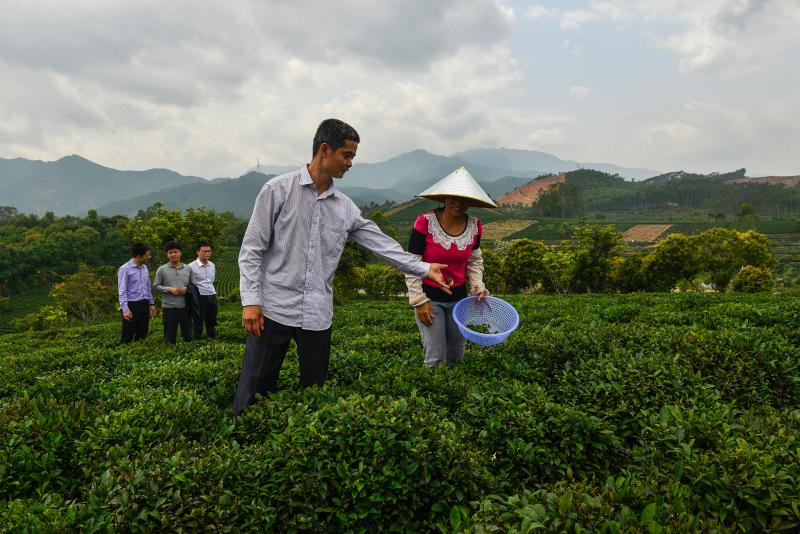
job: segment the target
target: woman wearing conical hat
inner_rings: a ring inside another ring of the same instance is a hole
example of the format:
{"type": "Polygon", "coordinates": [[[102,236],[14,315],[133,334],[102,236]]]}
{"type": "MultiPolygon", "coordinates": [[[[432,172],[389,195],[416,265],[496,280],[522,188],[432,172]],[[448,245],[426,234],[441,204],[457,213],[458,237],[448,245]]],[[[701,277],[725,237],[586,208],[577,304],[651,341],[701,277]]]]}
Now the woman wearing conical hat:
{"type": "Polygon", "coordinates": [[[442,364],[450,368],[464,356],[465,342],[452,315],[452,309],[458,301],[472,294],[480,299],[489,294],[483,283],[483,262],[480,245],[483,226],[480,220],[466,213],[470,206],[493,208],[498,207],[465,168],[461,167],[424,191],[417,196],[441,202],[443,206],[419,216],[415,221],[409,242],[409,252],[419,255],[423,260],[448,265],[441,271],[451,287],[452,295],[448,295],[440,288],[419,277],[407,275],[406,280],[410,304],[415,308],[416,320],[422,338],[425,366],[432,367],[442,364]]]}

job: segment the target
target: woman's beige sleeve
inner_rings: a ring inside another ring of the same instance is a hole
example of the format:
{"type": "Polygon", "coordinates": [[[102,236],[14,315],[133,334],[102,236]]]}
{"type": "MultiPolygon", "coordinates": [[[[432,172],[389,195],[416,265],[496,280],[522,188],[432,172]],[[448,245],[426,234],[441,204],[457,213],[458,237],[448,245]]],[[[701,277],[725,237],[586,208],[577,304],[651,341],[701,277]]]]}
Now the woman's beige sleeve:
{"type": "Polygon", "coordinates": [[[470,289],[470,294],[477,294],[482,292],[489,293],[486,289],[483,282],[484,263],[481,250],[480,248],[473,250],[467,261],[466,270],[467,278],[470,289]]]}
{"type": "MultiPolygon", "coordinates": [[[[409,302],[414,308],[421,305],[431,300],[424,294],[423,287],[422,278],[418,276],[407,274],[405,274],[405,281],[407,286],[409,302]]],[[[421,260],[421,255],[414,255],[421,260]]]]}

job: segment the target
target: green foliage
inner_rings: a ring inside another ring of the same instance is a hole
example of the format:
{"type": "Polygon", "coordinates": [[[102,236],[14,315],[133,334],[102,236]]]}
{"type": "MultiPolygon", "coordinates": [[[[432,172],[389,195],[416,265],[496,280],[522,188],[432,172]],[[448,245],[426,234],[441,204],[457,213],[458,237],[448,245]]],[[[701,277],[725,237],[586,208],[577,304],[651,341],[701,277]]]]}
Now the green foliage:
{"type": "Polygon", "coordinates": [[[610,278],[610,288],[614,291],[625,293],[648,290],[650,287],[644,262],[644,257],[640,254],[630,254],[622,258],[618,257],[614,258],[610,278]]]}
{"type": "Polygon", "coordinates": [[[235,294],[237,300],[239,293],[239,271],[238,264],[239,246],[234,247],[215,248],[211,259],[216,267],[216,277],[214,285],[219,297],[230,297],[235,294]]]}
{"type": "Polygon", "coordinates": [[[41,307],[36,311],[28,314],[14,321],[14,328],[18,331],[27,331],[32,330],[36,331],[49,329],[66,325],[68,321],[68,315],[61,307],[47,305],[41,307]]]}
{"type": "Polygon", "coordinates": [[[736,274],[731,283],[732,291],[748,293],[771,291],[775,285],[775,279],[770,270],[764,268],[746,265],[736,274]]]}
{"type": "Polygon", "coordinates": [[[513,241],[509,247],[503,260],[502,271],[506,286],[509,291],[517,292],[532,288],[542,281],[544,274],[544,255],[548,250],[542,242],[525,239],[513,241]]]}
{"type": "Polygon", "coordinates": [[[349,239],[345,244],[339,263],[336,270],[333,283],[334,297],[334,301],[338,304],[342,304],[346,302],[354,292],[363,287],[365,278],[358,270],[365,268],[371,257],[369,251],[349,239]]]}
{"type": "Polygon", "coordinates": [[[583,189],[578,185],[571,182],[561,182],[553,185],[546,190],[541,190],[538,197],[532,208],[531,213],[536,216],[567,218],[574,218],[582,216],[584,211],[584,198],[583,189]]]}
{"type": "Polygon", "coordinates": [[[196,243],[200,241],[208,241],[214,245],[219,243],[224,229],[230,222],[227,218],[212,210],[188,208],[184,211],[178,210],[169,210],[162,208],[160,204],[155,204],[129,222],[124,229],[126,235],[131,242],[139,242],[147,244],[155,251],[160,250],[167,241],[174,240],[180,242],[186,251],[193,250],[196,243]]]}
{"type": "Polygon", "coordinates": [[[704,271],[708,273],[711,284],[715,289],[722,291],[726,290],[731,280],[743,266],[748,265],[759,267],[772,268],[775,262],[770,250],[768,239],[763,235],[751,230],[746,232],[740,232],[723,228],[713,228],[691,237],[699,251],[704,271]]]}
{"type": "Polygon", "coordinates": [[[37,288],[23,295],[17,295],[8,298],[6,310],[0,309],[0,334],[15,332],[16,330],[15,322],[19,319],[36,312],[42,307],[49,305],[53,306],[54,303],[49,295],[49,288],[37,288]]]}
{"type": "Polygon", "coordinates": [[[356,281],[357,285],[366,292],[367,296],[376,299],[393,299],[407,291],[404,274],[393,267],[386,265],[377,265],[373,264],[363,269],[358,269],[356,281]]]}
{"type": "Polygon", "coordinates": [[[543,257],[543,262],[546,286],[549,290],[559,294],[570,293],[573,289],[573,285],[575,281],[576,255],[575,251],[565,248],[557,250],[551,250],[546,252],[543,257]]]}
{"type": "Polygon", "coordinates": [[[128,243],[119,229],[119,218],[90,216],[84,219],[73,217],[56,217],[51,213],[40,218],[32,215],[15,215],[0,221],[0,295],[16,295],[57,280],[62,276],[75,272],[81,263],[93,266],[122,263],[127,254],[128,243]]]}
{"type": "Polygon", "coordinates": [[[222,311],[216,340],[165,347],[156,334],[141,343],[119,346],[119,322],[0,336],[0,532],[155,531],[513,532],[550,531],[591,532],[794,531],[800,524],[797,445],[800,441],[800,337],[796,331],[800,296],[794,292],[752,294],[523,295],[507,297],[521,315],[520,327],[504,344],[485,348],[469,345],[464,360],[453,370],[424,368],[418,331],[411,311],[405,302],[354,301],[336,308],[330,376],[325,386],[299,390],[296,350],[289,349],[277,392],[266,395],[236,420],[229,417],[243,352],[240,311],[222,311]]]}
{"type": "Polygon", "coordinates": [[[487,247],[481,247],[484,264],[484,285],[490,292],[503,294],[507,291],[507,287],[505,279],[503,276],[503,257],[487,247]]]}
{"type": "Polygon", "coordinates": [[[51,296],[59,308],[65,312],[67,317],[74,318],[86,325],[96,321],[101,317],[108,316],[114,311],[118,297],[115,273],[111,267],[93,269],[84,264],[80,266],[77,273],[66,276],[63,282],[55,284],[51,291],[51,296]]]}
{"type": "Polygon", "coordinates": [[[691,280],[704,269],[704,265],[697,239],[683,234],[670,234],[664,239],[660,241],[652,251],[646,254],[642,261],[642,268],[646,274],[649,287],[654,290],[661,291],[670,291],[680,280],[691,280]]]}
{"type": "Polygon", "coordinates": [[[574,241],[567,248],[573,252],[575,258],[574,269],[574,287],[582,291],[598,291],[609,290],[610,275],[612,266],[612,258],[619,255],[622,244],[622,234],[615,229],[613,225],[589,225],[575,227],[574,241]]]}

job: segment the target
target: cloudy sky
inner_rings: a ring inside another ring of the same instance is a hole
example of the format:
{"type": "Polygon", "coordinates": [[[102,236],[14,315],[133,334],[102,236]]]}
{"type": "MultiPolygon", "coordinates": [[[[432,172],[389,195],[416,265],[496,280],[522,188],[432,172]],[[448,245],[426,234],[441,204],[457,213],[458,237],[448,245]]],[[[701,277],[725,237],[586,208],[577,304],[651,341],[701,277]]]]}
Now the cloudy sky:
{"type": "Polygon", "coordinates": [[[0,156],[50,160],[74,153],[115,168],[136,169],[163,167],[203,177],[236,176],[257,163],[296,164],[308,161],[312,135],[321,119],[332,116],[348,121],[361,133],[358,161],[380,161],[420,147],[440,155],[477,147],[504,147],[539,150],[565,158],[663,170],[724,171],[746,166],[751,174],[800,174],[800,0],[556,0],[532,2],[475,0],[335,1],[78,0],[0,0],[0,156]]]}

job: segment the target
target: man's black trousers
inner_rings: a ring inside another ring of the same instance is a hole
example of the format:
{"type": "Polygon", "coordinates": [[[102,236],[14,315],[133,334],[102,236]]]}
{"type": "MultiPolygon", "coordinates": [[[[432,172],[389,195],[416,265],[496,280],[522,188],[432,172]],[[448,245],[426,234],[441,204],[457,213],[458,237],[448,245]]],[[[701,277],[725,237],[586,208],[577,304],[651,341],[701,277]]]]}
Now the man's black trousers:
{"type": "Polygon", "coordinates": [[[185,341],[192,341],[192,328],[191,321],[186,308],[163,308],[164,342],[170,344],[175,344],[177,335],[178,326],[180,326],[182,336],[185,341]]]}
{"type": "Polygon", "coordinates": [[[305,387],[323,384],[327,377],[329,363],[331,340],[331,328],[321,331],[313,331],[284,325],[269,319],[265,319],[265,325],[259,337],[247,333],[245,354],[233,407],[233,415],[237,416],[248,406],[254,403],[256,394],[263,394],[276,389],[280,370],[290,343],[293,338],[296,342],[300,368],[300,386],[305,387]]]}
{"type": "Polygon", "coordinates": [[[122,319],[122,326],[121,343],[127,343],[136,340],[145,339],[148,334],[150,314],[149,313],[149,300],[141,300],[128,302],[128,306],[133,315],[132,319],[128,320],[122,319]]]}
{"type": "Polygon", "coordinates": [[[212,338],[216,336],[217,315],[218,305],[216,295],[200,295],[199,305],[200,311],[199,318],[195,317],[193,321],[193,339],[201,339],[204,323],[207,337],[212,338]]]}

